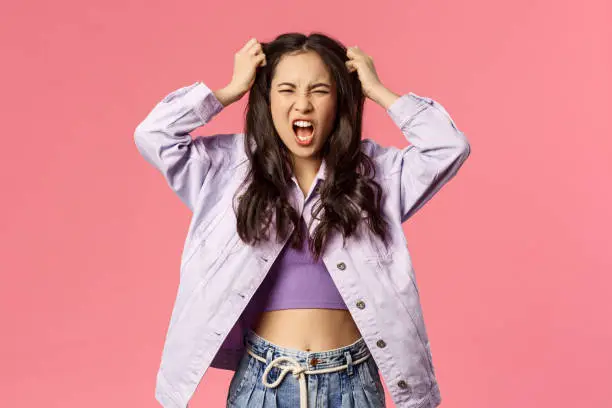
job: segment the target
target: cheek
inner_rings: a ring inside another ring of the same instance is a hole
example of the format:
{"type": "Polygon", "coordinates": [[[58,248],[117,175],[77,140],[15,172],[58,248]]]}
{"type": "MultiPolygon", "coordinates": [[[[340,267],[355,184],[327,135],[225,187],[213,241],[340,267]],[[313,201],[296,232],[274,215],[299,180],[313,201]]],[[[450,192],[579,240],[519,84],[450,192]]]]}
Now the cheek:
{"type": "Polygon", "coordinates": [[[281,101],[275,96],[271,96],[270,103],[270,110],[274,119],[276,120],[281,114],[283,107],[283,105],[281,101]]]}
{"type": "Polygon", "coordinates": [[[270,109],[271,109],[271,115],[273,123],[278,133],[282,134],[287,124],[286,121],[286,116],[283,112],[282,107],[276,105],[272,105],[270,109]]]}

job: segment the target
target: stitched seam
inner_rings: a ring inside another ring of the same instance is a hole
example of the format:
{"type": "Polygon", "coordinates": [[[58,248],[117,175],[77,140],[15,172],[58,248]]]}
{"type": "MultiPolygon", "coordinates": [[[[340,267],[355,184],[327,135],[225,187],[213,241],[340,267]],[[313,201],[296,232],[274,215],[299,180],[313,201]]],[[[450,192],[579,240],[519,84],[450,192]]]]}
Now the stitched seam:
{"type": "Polygon", "coordinates": [[[160,374],[164,380],[164,384],[168,386],[169,387],[171,392],[167,393],[167,394],[173,402],[180,405],[180,395],[178,392],[164,374],[163,369],[160,368],[160,374]]]}
{"type": "Polygon", "coordinates": [[[406,119],[400,122],[400,129],[402,129],[413,120],[418,115],[422,112],[432,106],[422,100],[420,106],[419,104],[419,109],[409,117],[406,119]]]}

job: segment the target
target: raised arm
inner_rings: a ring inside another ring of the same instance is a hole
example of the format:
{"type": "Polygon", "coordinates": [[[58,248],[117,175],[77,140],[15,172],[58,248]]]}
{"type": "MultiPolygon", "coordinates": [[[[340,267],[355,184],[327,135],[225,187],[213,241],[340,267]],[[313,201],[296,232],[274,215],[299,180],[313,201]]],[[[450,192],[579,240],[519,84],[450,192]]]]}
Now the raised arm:
{"type": "Polygon", "coordinates": [[[400,206],[401,221],[405,222],[427,202],[454,176],[470,154],[470,146],[466,137],[457,127],[443,106],[430,98],[422,97],[410,92],[395,100],[386,110],[411,145],[401,149],[391,148],[380,156],[386,162],[384,165],[390,173],[399,172],[400,206]]]}
{"type": "Polygon", "coordinates": [[[429,98],[419,96],[411,92],[400,96],[392,92],[383,85],[376,72],[372,58],[358,47],[348,47],[346,66],[350,72],[357,72],[365,95],[384,108],[404,134],[410,145],[402,149],[383,147],[375,143],[371,152],[384,171],[385,182],[391,183],[399,179],[398,185],[387,186],[392,189],[399,188],[399,211],[402,222],[406,221],[439,191],[457,172],[470,153],[470,146],[464,134],[458,129],[446,110],[437,102],[429,98]]]}
{"type": "Polygon", "coordinates": [[[180,88],[165,96],[136,128],[134,135],[135,144],[142,156],[162,174],[170,187],[189,208],[193,211],[196,199],[205,179],[213,166],[219,160],[213,160],[211,149],[213,149],[214,138],[200,136],[193,139],[190,133],[195,129],[207,123],[223,108],[223,104],[218,100],[213,92],[202,82],[196,82],[191,85],[180,88]]]}
{"type": "Polygon", "coordinates": [[[253,37],[234,55],[234,70],[232,79],[227,86],[213,93],[203,82],[197,82],[174,91],[163,98],[137,127],[134,134],[134,140],[139,151],[145,159],[161,172],[171,188],[189,208],[193,211],[200,191],[207,177],[221,170],[220,166],[229,164],[225,157],[219,157],[228,154],[219,145],[219,135],[192,138],[190,132],[207,123],[226,106],[240,99],[250,88],[254,81],[257,67],[266,64],[265,56],[262,51],[262,46],[253,37]]]}

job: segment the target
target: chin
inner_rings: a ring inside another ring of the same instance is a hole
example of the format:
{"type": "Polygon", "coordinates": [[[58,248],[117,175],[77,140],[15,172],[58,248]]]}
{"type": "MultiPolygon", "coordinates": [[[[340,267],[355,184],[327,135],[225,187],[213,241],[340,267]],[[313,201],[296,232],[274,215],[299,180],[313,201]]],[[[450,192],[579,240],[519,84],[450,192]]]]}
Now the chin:
{"type": "Polygon", "coordinates": [[[301,158],[313,158],[317,156],[320,150],[321,149],[317,146],[308,146],[306,147],[297,145],[290,149],[291,154],[295,156],[301,158]]]}

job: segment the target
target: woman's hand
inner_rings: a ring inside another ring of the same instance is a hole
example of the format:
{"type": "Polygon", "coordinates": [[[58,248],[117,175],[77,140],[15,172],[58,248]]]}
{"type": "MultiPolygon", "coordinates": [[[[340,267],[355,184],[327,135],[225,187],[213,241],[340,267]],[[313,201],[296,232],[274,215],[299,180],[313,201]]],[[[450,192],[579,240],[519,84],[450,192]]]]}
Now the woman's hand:
{"type": "Polygon", "coordinates": [[[375,69],[372,57],[366,54],[356,46],[347,48],[347,57],[350,59],[344,63],[350,72],[357,71],[365,96],[384,107],[388,108],[399,96],[384,87],[379,78],[375,69]]]}
{"type": "Polygon", "coordinates": [[[356,46],[354,47],[348,47],[346,56],[350,59],[345,63],[350,73],[351,72],[357,71],[365,96],[371,99],[372,97],[373,90],[383,86],[376,72],[372,57],[364,53],[364,52],[356,46]]]}
{"type": "Polygon", "coordinates": [[[240,99],[252,86],[255,79],[257,67],[266,65],[266,59],[260,43],[255,38],[251,38],[240,50],[235,53],[234,62],[234,69],[232,78],[229,84],[224,88],[214,93],[221,103],[225,106],[240,99]]]}

